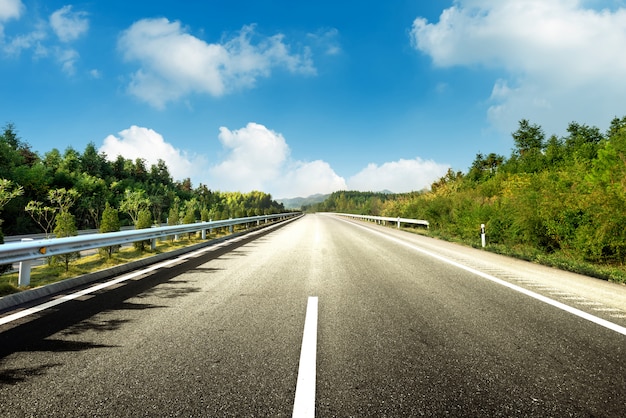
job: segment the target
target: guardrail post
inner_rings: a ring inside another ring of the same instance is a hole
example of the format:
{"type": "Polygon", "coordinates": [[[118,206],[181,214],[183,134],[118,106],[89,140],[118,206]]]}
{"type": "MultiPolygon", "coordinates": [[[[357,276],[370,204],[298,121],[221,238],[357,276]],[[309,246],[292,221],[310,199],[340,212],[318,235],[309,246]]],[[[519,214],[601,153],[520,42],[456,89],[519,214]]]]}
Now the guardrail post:
{"type": "MultiPolygon", "coordinates": [[[[232,234],[234,231],[234,227],[235,226],[231,225],[229,227],[229,232],[232,234]]],[[[230,217],[229,220],[232,220],[232,217],[230,217]]]]}
{"type": "MultiPolygon", "coordinates": [[[[18,287],[30,286],[30,277],[32,262],[31,260],[27,260],[19,262],[18,287]]],[[[33,241],[33,238],[24,238],[20,241],[24,242],[33,241]]]]}
{"type": "MultiPolygon", "coordinates": [[[[150,247],[152,251],[156,250],[157,242],[157,238],[153,238],[151,239],[150,240],[150,247]]],[[[152,225],[151,228],[156,228],[159,226],[155,225],[152,225]]]]}

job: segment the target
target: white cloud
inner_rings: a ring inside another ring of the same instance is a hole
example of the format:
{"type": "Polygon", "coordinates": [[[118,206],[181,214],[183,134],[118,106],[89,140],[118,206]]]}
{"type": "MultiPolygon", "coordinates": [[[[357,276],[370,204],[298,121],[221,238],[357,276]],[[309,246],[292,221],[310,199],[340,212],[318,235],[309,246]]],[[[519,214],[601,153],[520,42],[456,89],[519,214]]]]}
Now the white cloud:
{"type": "Polygon", "coordinates": [[[387,162],[379,166],[375,164],[370,164],[364,169],[355,175],[349,178],[348,185],[351,190],[370,191],[377,192],[387,190],[397,193],[416,191],[429,188],[432,183],[443,176],[451,166],[437,163],[431,160],[425,161],[419,158],[410,160],[400,159],[399,161],[387,162]]]}
{"type": "Polygon", "coordinates": [[[53,31],[62,42],[70,42],[76,40],[88,31],[89,23],[86,12],[72,12],[72,6],[67,5],[52,13],[49,20],[53,31]]]}
{"type": "Polygon", "coordinates": [[[437,67],[461,66],[492,69],[506,72],[506,77],[495,80],[488,112],[489,119],[496,126],[506,131],[514,130],[517,120],[528,118],[543,125],[549,133],[555,130],[563,131],[571,120],[605,126],[613,116],[622,116],[626,88],[626,9],[602,10],[586,8],[587,2],[576,0],[456,0],[453,6],[443,11],[437,23],[430,23],[423,18],[415,19],[410,35],[415,48],[429,55],[437,67]]]}
{"type": "Polygon", "coordinates": [[[208,43],[190,34],[180,23],[162,19],[144,19],[135,23],[120,36],[118,46],[127,61],[138,62],[141,66],[133,75],[128,87],[130,93],[157,108],[163,108],[167,103],[193,93],[199,93],[220,96],[237,89],[253,87],[259,77],[268,77],[274,68],[285,68],[293,73],[316,74],[307,48],[302,54],[291,54],[288,45],[284,43],[284,37],[280,34],[270,37],[256,37],[254,26],[245,26],[236,37],[221,43],[208,43]],[[259,42],[253,43],[253,38],[260,38],[259,42]]]}
{"type": "Polygon", "coordinates": [[[43,43],[47,36],[44,28],[40,25],[31,32],[14,36],[1,45],[4,52],[9,55],[19,55],[24,50],[32,49],[36,58],[48,55],[48,50],[43,43]]]}
{"type": "Polygon", "coordinates": [[[192,155],[173,146],[158,133],[151,129],[135,126],[105,138],[99,151],[104,152],[112,162],[120,155],[127,159],[143,158],[149,164],[156,164],[159,159],[164,159],[175,181],[190,177],[195,185],[202,183],[215,190],[248,192],[254,190],[270,193],[276,198],[304,197],[319,193],[329,193],[340,190],[382,191],[386,189],[396,192],[403,192],[423,189],[446,173],[449,166],[419,159],[390,162],[378,166],[373,163],[347,181],[336,173],[327,162],[319,160],[309,162],[291,160],[289,147],[283,135],[256,123],[249,123],[244,127],[233,131],[221,126],[218,138],[224,149],[223,158],[209,166],[204,156],[192,155]]]}
{"type": "Polygon", "coordinates": [[[57,49],[56,52],[57,61],[60,63],[64,72],[69,75],[75,75],[75,64],[79,57],[79,55],[77,51],[73,49],[57,49]]]}
{"type": "Polygon", "coordinates": [[[215,178],[220,179],[219,184],[234,190],[243,189],[248,190],[264,190],[268,182],[272,181],[281,176],[281,170],[289,154],[289,149],[283,136],[266,128],[265,126],[254,123],[250,123],[244,128],[232,131],[224,127],[220,128],[219,139],[227,153],[226,158],[219,164],[211,168],[211,173],[215,178]]]}
{"type": "Polygon", "coordinates": [[[21,0],[0,0],[0,22],[5,21],[12,19],[19,19],[22,13],[25,8],[21,0]]]}
{"type": "Polygon", "coordinates": [[[282,174],[282,177],[277,179],[273,182],[273,195],[278,198],[307,197],[316,194],[325,194],[340,190],[346,190],[347,186],[344,178],[336,174],[332,168],[327,162],[320,160],[316,160],[311,162],[306,162],[298,161],[290,164],[282,174]]]}
{"type": "Polygon", "coordinates": [[[320,30],[315,33],[311,33],[307,34],[308,39],[312,41],[315,46],[321,50],[327,55],[331,55],[331,56],[340,54],[342,52],[341,47],[338,41],[339,31],[335,28],[326,29],[320,30]]]}
{"type": "MultiPolygon", "coordinates": [[[[79,58],[79,53],[75,49],[67,47],[66,43],[77,40],[88,31],[89,23],[86,12],[72,12],[72,6],[65,6],[50,15],[48,21],[36,19],[32,29],[28,32],[16,34],[5,39],[3,35],[2,26],[0,26],[0,47],[7,55],[18,55],[27,50],[32,50],[34,59],[49,56],[53,56],[67,75],[74,75],[76,71],[76,64],[79,58]],[[55,33],[61,44],[53,42],[49,39],[50,30],[55,33]]],[[[20,1],[0,0],[0,22],[11,17],[19,18],[24,8],[20,1]]]]}
{"type": "Polygon", "coordinates": [[[138,158],[145,159],[148,167],[152,164],[156,164],[160,158],[165,161],[174,180],[181,180],[188,177],[193,179],[200,170],[207,164],[202,156],[189,155],[185,152],[177,149],[169,143],[165,141],[163,137],[152,129],[135,126],[131,126],[130,128],[119,132],[118,137],[110,135],[105,138],[98,152],[104,152],[109,160],[114,161],[118,155],[122,155],[126,159],[134,160],[138,158]]]}
{"type": "Polygon", "coordinates": [[[305,162],[289,160],[290,151],[285,139],[281,134],[255,123],[249,123],[246,127],[232,131],[224,127],[220,128],[219,139],[226,152],[224,159],[210,169],[211,180],[207,182],[222,190],[235,190],[244,191],[259,190],[271,193],[276,197],[285,197],[306,196],[317,193],[326,193],[345,188],[345,181],[335,173],[329,165],[322,161],[305,162]]]}

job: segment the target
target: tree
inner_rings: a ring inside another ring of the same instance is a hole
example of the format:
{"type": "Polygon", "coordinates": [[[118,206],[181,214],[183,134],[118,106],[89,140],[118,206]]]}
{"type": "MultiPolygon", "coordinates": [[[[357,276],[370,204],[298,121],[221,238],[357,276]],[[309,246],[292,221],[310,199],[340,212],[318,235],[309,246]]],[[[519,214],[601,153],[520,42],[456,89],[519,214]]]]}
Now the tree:
{"type": "Polygon", "coordinates": [[[168,219],[167,221],[168,225],[179,225],[180,223],[180,215],[179,202],[175,201],[174,205],[170,208],[168,215],[168,219]]]}
{"type": "Polygon", "coordinates": [[[107,164],[106,159],[106,155],[98,153],[94,143],[90,141],[87,145],[83,153],[80,157],[80,165],[81,171],[95,177],[102,177],[105,171],[105,168],[107,164]]]}
{"type": "Polygon", "coordinates": [[[152,164],[150,170],[149,177],[149,181],[156,184],[168,186],[172,184],[172,178],[164,160],[158,158],[157,164],[152,164]]]}
{"type": "Polygon", "coordinates": [[[5,179],[0,179],[0,212],[4,206],[12,199],[23,194],[24,191],[22,187],[18,185],[14,185],[12,181],[5,179]]]}
{"type": "Polygon", "coordinates": [[[127,213],[131,218],[133,225],[137,226],[139,215],[141,211],[148,208],[150,204],[150,200],[146,197],[145,192],[143,189],[134,190],[126,189],[124,197],[120,205],[120,210],[127,213]]]}
{"type": "Polygon", "coordinates": [[[576,160],[589,162],[596,158],[599,144],[605,138],[597,127],[590,127],[585,124],[581,125],[575,122],[571,122],[568,126],[567,131],[569,134],[565,139],[565,147],[568,155],[572,157],[576,160]]]}
{"type": "Polygon", "coordinates": [[[68,146],[64,152],[62,161],[59,169],[67,172],[68,173],[74,173],[79,171],[81,167],[80,156],[79,152],[72,147],[68,146]]]}
{"type": "Polygon", "coordinates": [[[21,141],[19,139],[12,124],[7,124],[4,129],[4,131],[0,136],[0,178],[11,179],[12,171],[17,167],[25,163],[19,149],[21,141]]]}
{"type": "MultiPolygon", "coordinates": [[[[2,211],[3,207],[12,199],[19,196],[23,193],[23,187],[14,185],[11,181],[4,179],[0,179],[0,211],[2,211]]],[[[0,244],[4,244],[4,235],[1,228],[3,221],[4,220],[0,219],[0,244]]],[[[0,274],[5,272],[12,266],[8,265],[0,265],[0,274]]]]}
{"type": "MultiPolygon", "coordinates": [[[[121,226],[117,209],[110,206],[108,201],[102,214],[102,219],[100,223],[100,233],[115,232],[119,231],[121,226]]],[[[109,246],[104,249],[106,252],[109,259],[118,246],[109,246]]]]}
{"type": "MultiPolygon", "coordinates": [[[[74,215],[73,215],[67,211],[63,211],[58,213],[55,219],[56,225],[54,231],[53,231],[57,238],[68,237],[77,235],[77,229],[74,215]]],[[[58,256],[63,260],[66,273],[69,269],[69,262],[80,257],[80,253],[76,252],[72,252],[58,256]]]]}
{"type": "Polygon", "coordinates": [[[48,198],[51,203],[56,204],[60,212],[69,212],[69,210],[74,204],[80,195],[80,193],[75,189],[71,189],[67,190],[64,188],[59,188],[61,189],[50,190],[48,194],[48,198]]]}
{"type": "Polygon", "coordinates": [[[529,173],[541,171],[545,168],[545,158],[542,152],[545,146],[545,136],[541,127],[535,124],[530,124],[527,119],[522,119],[519,123],[519,127],[517,131],[513,132],[512,135],[516,147],[514,150],[512,157],[509,161],[509,167],[514,166],[514,172],[529,173]]]}
{"type": "Polygon", "coordinates": [[[148,172],[145,164],[146,160],[142,158],[136,158],[134,166],[134,172],[133,174],[135,181],[139,182],[143,182],[142,183],[146,181],[148,177],[148,172]]]}
{"type": "Polygon", "coordinates": [[[80,196],[75,214],[81,219],[80,229],[99,228],[101,213],[104,209],[105,205],[111,196],[110,189],[104,179],[83,172],[78,177],[75,185],[79,192],[80,196]]]}
{"type": "MultiPolygon", "coordinates": [[[[138,214],[137,222],[135,228],[138,229],[144,229],[152,227],[152,216],[150,210],[144,207],[138,214]]],[[[145,246],[150,241],[143,240],[134,243],[135,248],[139,249],[139,250],[143,251],[145,246]]]]}
{"type": "Polygon", "coordinates": [[[541,150],[545,144],[543,143],[545,136],[541,127],[535,124],[531,125],[529,121],[523,118],[519,123],[518,130],[512,133],[513,138],[516,146],[516,150],[519,155],[522,156],[531,150],[541,150]]]}
{"type": "Polygon", "coordinates": [[[25,208],[25,211],[28,212],[33,219],[43,230],[47,238],[49,238],[53,227],[56,210],[52,207],[48,206],[44,206],[42,202],[31,200],[25,208]]]}
{"type": "Polygon", "coordinates": [[[468,173],[468,179],[474,181],[481,181],[494,175],[498,168],[505,161],[503,156],[492,153],[485,157],[482,153],[478,153],[468,173]]]}

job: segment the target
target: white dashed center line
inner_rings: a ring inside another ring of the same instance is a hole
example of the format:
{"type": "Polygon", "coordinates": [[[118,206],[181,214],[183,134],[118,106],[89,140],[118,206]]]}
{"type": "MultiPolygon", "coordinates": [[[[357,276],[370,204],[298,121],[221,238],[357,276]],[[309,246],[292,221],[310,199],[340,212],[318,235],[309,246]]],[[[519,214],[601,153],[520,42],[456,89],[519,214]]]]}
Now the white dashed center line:
{"type": "Polygon", "coordinates": [[[316,368],[317,334],[318,304],[318,297],[311,296],[308,299],[300,358],[298,376],[292,417],[296,418],[315,417],[316,368]]]}

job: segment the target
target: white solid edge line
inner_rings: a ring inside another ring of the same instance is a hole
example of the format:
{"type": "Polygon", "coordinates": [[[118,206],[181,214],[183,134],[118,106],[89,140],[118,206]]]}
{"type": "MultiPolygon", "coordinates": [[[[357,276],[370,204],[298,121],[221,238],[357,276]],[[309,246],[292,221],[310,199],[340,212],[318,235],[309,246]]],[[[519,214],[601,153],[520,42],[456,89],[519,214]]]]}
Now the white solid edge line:
{"type": "Polygon", "coordinates": [[[311,296],[308,299],[299,365],[293,412],[292,417],[296,418],[315,417],[316,366],[317,336],[318,304],[318,297],[311,296]]]}
{"type": "Polygon", "coordinates": [[[562,310],[606,328],[626,336],[626,327],[621,326],[570,306],[539,294],[480,271],[473,268],[454,261],[404,241],[358,224],[340,219],[342,221],[358,227],[409,248],[476,275],[531,297],[562,310]]]}

